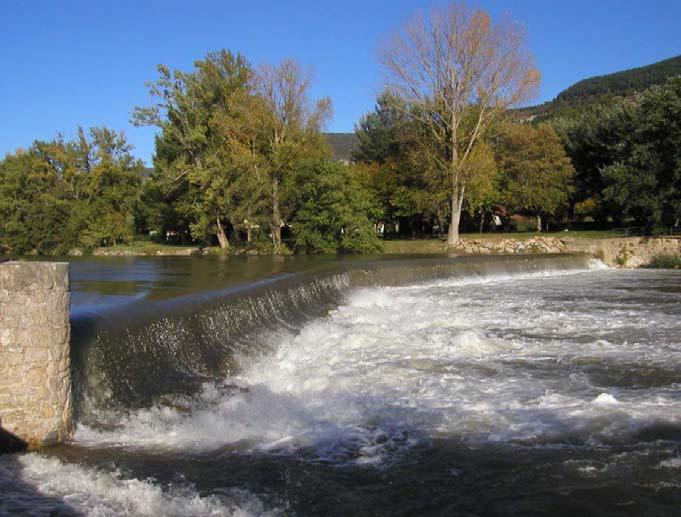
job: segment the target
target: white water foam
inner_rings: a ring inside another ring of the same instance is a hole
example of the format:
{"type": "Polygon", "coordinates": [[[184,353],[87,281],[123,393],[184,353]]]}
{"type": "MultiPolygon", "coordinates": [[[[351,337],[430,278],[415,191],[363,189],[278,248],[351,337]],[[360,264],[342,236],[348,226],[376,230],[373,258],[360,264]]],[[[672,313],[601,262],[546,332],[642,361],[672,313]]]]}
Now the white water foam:
{"type": "Polygon", "coordinates": [[[254,515],[280,515],[279,510],[268,510],[259,498],[245,490],[235,489],[216,495],[201,496],[194,488],[188,485],[173,486],[165,490],[151,480],[128,479],[116,471],[105,471],[44,457],[37,454],[0,456],[0,515],[19,514],[85,514],[93,516],[135,515],[144,516],[196,516],[213,515],[243,517],[254,515]]]}
{"type": "Polygon", "coordinates": [[[129,413],[109,414],[114,430],[79,426],[76,439],[83,444],[169,449],[207,450],[222,449],[277,454],[294,454],[316,462],[387,465],[412,445],[438,437],[476,443],[521,443],[536,446],[559,444],[591,445],[636,440],[636,433],[653,425],[681,425],[680,385],[671,382],[658,386],[631,387],[612,376],[619,371],[626,382],[630,370],[644,376],[651,369],[681,367],[680,327],[676,317],[642,304],[632,304],[615,285],[628,272],[596,270],[549,272],[447,280],[398,288],[369,288],[354,290],[344,304],[324,318],[310,322],[300,333],[281,336],[275,353],[244,365],[240,375],[226,380],[224,386],[206,385],[198,396],[129,413]]]}

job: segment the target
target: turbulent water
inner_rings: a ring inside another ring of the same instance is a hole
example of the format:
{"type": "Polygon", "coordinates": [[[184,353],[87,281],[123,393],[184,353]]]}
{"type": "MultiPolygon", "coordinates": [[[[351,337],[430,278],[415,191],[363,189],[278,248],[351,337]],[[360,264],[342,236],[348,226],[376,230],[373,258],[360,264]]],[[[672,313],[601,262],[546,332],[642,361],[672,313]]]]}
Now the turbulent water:
{"type": "Polygon", "coordinates": [[[619,271],[576,257],[501,258],[404,261],[385,264],[357,264],[321,274],[295,275],[183,302],[136,305],[75,321],[79,420],[73,443],[42,453],[0,457],[0,512],[171,515],[376,515],[525,515],[530,514],[679,515],[681,502],[681,273],[673,271],[619,271]]]}

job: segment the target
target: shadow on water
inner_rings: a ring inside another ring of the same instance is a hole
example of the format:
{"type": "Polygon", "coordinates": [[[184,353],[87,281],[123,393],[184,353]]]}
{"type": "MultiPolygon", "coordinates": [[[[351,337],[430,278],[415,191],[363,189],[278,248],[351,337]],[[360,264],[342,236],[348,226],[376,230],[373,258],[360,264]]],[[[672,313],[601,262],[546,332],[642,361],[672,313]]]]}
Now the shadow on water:
{"type": "Polygon", "coordinates": [[[20,460],[22,454],[27,448],[27,443],[8,431],[0,427],[0,515],[42,515],[77,516],[82,514],[62,499],[43,494],[38,488],[23,479],[23,472],[24,468],[20,460]]]}
{"type": "Polygon", "coordinates": [[[203,496],[222,493],[230,487],[245,489],[260,496],[268,508],[279,508],[296,515],[496,515],[502,516],[539,515],[565,516],[582,515],[628,516],[651,515],[676,515],[681,501],[678,489],[664,487],[671,475],[656,469],[651,463],[660,456],[627,458],[631,451],[625,448],[610,451],[499,446],[466,446],[452,440],[434,440],[409,452],[389,466],[343,466],[322,462],[307,461],[294,456],[253,453],[152,454],[121,450],[60,451],[61,458],[76,457],[97,465],[107,458],[120,469],[139,479],[152,478],[160,484],[189,483],[203,496]]]}

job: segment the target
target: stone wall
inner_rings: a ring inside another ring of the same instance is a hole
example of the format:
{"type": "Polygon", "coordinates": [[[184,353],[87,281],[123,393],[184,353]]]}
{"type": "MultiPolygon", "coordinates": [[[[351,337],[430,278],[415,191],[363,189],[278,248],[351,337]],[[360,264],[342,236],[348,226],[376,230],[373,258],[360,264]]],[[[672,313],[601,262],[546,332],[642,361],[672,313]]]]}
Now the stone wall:
{"type": "Polygon", "coordinates": [[[72,430],[72,410],[70,364],[69,288],[69,271],[67,263],[30,262],[0,262],[0,428],[6,436],[8,432],[24,441],[31,448],[59,442],[69,435],[72,430]]]}
{"type": "Polygon", "coordinates": [[[467,253],[482,254],[516,254],[539,253],[563,253],[567,252],[567,243],[572,239],[562,239],[550,237],[534,237],[524,240],[510,238],[499,240],[488,240],[484,239],[476,240],[463,240],[453,249],[467,253]]]}
{"type": "Polygon", "coordinates": [[[573,239],[568,243],[567,251],[574,252],[586,252],[601,260],[609,266],[635,268],[647,265],[657,256],[666,255],[681,255],[681,239],[672,237],[633,237],[629,238],[618,238],[591,240],[587,239],[573,239]]]}
{"type": "Polygon", "coordinates": [[[641,267],[650,263],[654,257],[661,255],[681,255],[681,239],[670,237],[658,237],[652,238],[644,237],[593,239],[542,237],[538,236],[523,240],[509,238],[500,240],[463,240],[454,250],[466,253],[483,254],[515,254],[538,253],[588,253],[601,260],[609,266],[631,268],[641,267]]]}

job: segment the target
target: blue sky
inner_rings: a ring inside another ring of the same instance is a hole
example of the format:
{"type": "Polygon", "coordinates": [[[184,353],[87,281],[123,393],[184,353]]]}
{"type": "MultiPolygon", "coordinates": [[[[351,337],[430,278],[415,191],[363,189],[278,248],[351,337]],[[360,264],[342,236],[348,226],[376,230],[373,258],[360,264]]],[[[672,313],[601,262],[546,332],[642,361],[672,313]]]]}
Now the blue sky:
{"type": "MultiPolygon", "coordinates": [[[[359,116],[373,108],[376,93],[381,89],[381,73],[377,61],[377,47],[381,39],[416,10],[443,3],[401,0],[359,1],[193,1],[153,0],[27,1],[14,0],[3,3],[0,13],[0,44],[3,66],[0,85],[0,155],[28,145],[35,139],[49,139],[59,132],[72,137],[78,124],[86,127],[102,125],[125,131],[138,156],[151,164],[154,130],[134,127],[129,122],[131,108],[149,102],[144,82],[156,78],[155,67],[159,62],[181,69],[190,69],[194,60],[203,57],[207,51],[225,48],[243,53],[252,63],[273,62],[292,56],[313,72],[313,96],[331,96],[335,114],[327,130],[340,132],[351,131],[359,116]]],[[[527,29],[529,46],[543,75],[542,87],[536,103],[551,99],[561,90],[583,78],[642,65],[681,54],[681,0],[640,0],[521,0],[509,1],[479,0],[471,3],[498,15],[506,11],[527,29]]]]}

